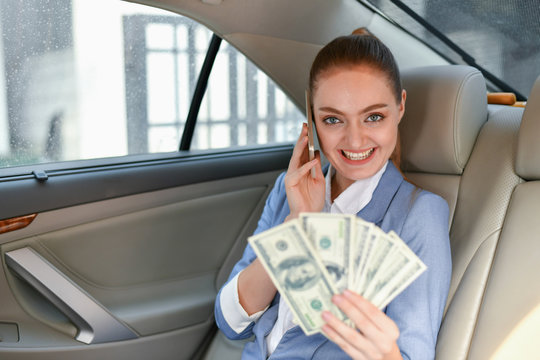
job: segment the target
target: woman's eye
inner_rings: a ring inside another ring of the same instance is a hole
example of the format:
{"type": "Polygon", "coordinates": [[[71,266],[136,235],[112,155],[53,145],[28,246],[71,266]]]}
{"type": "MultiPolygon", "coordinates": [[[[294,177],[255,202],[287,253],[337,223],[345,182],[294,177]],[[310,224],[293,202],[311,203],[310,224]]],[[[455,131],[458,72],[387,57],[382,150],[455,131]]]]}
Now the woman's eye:
{"type": "Polygon", "coordinates": [[[377,114],[373,114],[371,115],[367,118],[368,123],[369,122],[376,122],[381,120],[384,118],[381,115],[377,114]]]}
{"type": "Polygon", "coordinates": [[[338,118],[334,117],[327,117],[323,119],[323,122],[327,124],[336,124],[340,122],[340,120],[338,118]]]}

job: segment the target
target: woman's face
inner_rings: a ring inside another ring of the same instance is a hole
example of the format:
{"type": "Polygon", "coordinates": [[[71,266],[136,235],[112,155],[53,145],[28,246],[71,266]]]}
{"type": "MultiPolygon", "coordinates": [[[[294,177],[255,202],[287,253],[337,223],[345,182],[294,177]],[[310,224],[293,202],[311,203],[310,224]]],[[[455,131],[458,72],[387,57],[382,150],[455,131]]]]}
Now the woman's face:
{"type": "Polygon", "coordinates": [[[405,90],[402,94],[401,102],[397,103],[387,78],[383,73],[368,66],[359,66],[332,70],[319,78],[313,96],[313,105],[315,122],[321,149],[336,171],[336,179],[343,189],[354,181],[370,177],[380,170],[390,157],[396,145],[398,130],[398,125],[404,113],[405,90]]]}

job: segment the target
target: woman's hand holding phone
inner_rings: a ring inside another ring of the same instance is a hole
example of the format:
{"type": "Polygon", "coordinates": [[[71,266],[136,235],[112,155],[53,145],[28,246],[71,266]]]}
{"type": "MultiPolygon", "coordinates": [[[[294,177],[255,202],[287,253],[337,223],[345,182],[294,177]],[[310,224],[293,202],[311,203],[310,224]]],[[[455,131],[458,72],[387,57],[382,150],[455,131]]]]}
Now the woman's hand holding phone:
{"type": "Polygon", "coordinates": [[[325,182],[321,167],[320,155],[318,151],[314,153],[314,159],[309,161],[308,138],[308,131],[307,124],[303,124],[302,130],[299,138],[294,148],[285,179],[285,187],[290,210],[290,214],[287,219],[292,219],[298,217],[299,212],[319,212],[323,210],[325,198],[325,182]],[[312,176],[312,168],[315,176],[312,176]]]}

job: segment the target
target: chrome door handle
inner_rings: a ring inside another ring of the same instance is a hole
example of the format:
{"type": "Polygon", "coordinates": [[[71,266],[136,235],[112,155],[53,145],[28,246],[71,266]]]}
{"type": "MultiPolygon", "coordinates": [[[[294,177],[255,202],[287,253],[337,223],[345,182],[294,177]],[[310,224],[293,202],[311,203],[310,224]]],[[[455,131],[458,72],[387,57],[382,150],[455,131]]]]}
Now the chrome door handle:
{"type": "Polygon", "coordinates": [[[108,310],[89,294],[65,275],[53,265],[30,247],[20,248],[6,253],[6,263],[13,271],[29,283],[49,300],[75,324],[79,330],[75,340],[88,344],[92,344],[132,339],[139,337],[136,333],[118,319],[113,316],[108,310]]]}

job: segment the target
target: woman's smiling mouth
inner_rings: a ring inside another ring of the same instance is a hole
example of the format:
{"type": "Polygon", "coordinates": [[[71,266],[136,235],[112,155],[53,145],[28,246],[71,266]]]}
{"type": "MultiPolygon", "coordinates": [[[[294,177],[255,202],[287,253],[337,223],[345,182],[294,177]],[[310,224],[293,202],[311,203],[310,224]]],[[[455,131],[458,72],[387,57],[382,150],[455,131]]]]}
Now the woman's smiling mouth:
{"type": "Polygon", "coordinates": [[[363,152],[352,152],[343,150],[341,151],[343,156],[349,160],[358,161],[364,160],[371,156],[375,150],[375,148],[372,148],[368,150],[363,152]]]}

